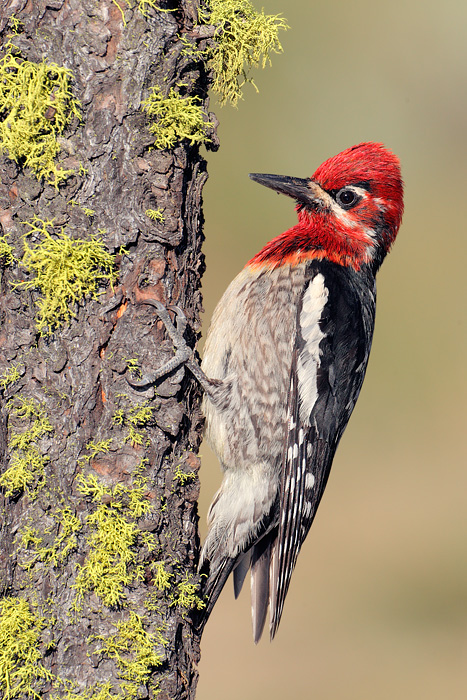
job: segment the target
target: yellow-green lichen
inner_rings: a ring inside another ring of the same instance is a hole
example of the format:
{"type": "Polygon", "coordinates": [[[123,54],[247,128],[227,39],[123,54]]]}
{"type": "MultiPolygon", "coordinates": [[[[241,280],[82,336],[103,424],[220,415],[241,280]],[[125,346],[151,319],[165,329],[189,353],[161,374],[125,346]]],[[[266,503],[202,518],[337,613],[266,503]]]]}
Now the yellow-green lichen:
{"type": "Polygon", "coordinates": [[[121,603],[125,598],[125,588],[144,577],[143,567],[136,563],[137,556],[134,548],[137,542],[138,530],[136,523],[129,521],[113,507],[102,503],[92,514],[87,517],[87,525],[92,530],[88,542],[90,550],[83,565],[78,567],[77,577],[73,587],[81,597],[92,590],[106,606],[114,606],[121,603]]]}
{"type": "Polygon", "coordinates": [[[109,452],[112,442],[112,438],[108,439],[99,441],[97,442],[91,441],[86,445],[86,449],[90,450],[90,454],[82,458],[83,461],[88,462],[94,459],[98,454],[107,453],[109,452]]]}
{"type": "Polygon", "coordinates": [[[142,376],[141,367],[140,369],[138,358],[129,358],[125,356],[122,359],[125,361],[127,369],[131,373],[133,377],[140,379],[142,376]]]}
{"type": "MultiPolygon", "coordinates": [[[[159,7],[159,0],[137,0],[138,9],[145,18],[149,17],[149,8],[157,10],[161,12],[175,12],[175,9],[164,9],[159,7]]],[[[116,0],[111,0],[121,12],[122,20],[125,27],[127,23],[125,18],[124,9],[119,2],[125,2],[131,9],[135,4],[129,0],[122,0],[118,1],[116,0]]]]}
{"type": "Polygon", "coordinates": [[[41,632],[46,626],[45,619],[35,614],[27,600],[17,598],[7,597],[0,600],[0,688],[3,700],[13,700],[17,698],[28,700],[32,698],[39,700],[42,696],[41,690],[43,683],[54,679],[53,674],[40,663],[43,656],[41,648],[41,632]]]}
{"type": "Polygon", "coordinates": [[[182,140],[187,139],[191,145],[208,141],[206,133],[211,123],[205,121],[203,109],[199,104],[200,100],[197,96],[181,96],[171,87],[166,98],[158,86],[152,88],[149,97],[142,104],[143,109],[153,121],[148,129],[155,135],[154,147],[158,149],[172,149],[182,140]]]}
{"type": "Polygon", "coordinates": [[[52,235],[53,220],[43,220],[35,216],[31,222],[24,222],[30,228],[24,239],[24,254],[20,263],[28,272],[34,275],[32,279],[16,284],[21,288],[39,290],[42,296],[36,301],[39,311],[36,321],[36,328],[44,336],[76,316],[76,306],[86,297],[97,299],[99,295],[99,287],[107,283],[113,284],[117,277],[117,273],[114,268],[116,258],[106,250],[100,237],[92,236],[89,240],[73,239],[66,235],[63,229],[59,233],[52,235]],[[33,235],[42,239],[38,243],[30,245],[27,238],[33,235]]]}
{"type": "Polygon", "coordinates": [[[164,561],[153,561],[148,565],[153,574],[153,576],[151,580],[152,586],[148,588],[148,592],[144,603],[148,612],[155,612],[160,613],[160,607],[161,599],[165,599],[169,603],[169,592],[173,585],[172,581],[174,574],[166,569],[166,565],[164,561]]]}
{"type": "Polygon", "coordinates": [[[22,568],[29,570],[38,561],[57,567],[65,562],[69,554],[77,549],[78,541],[77,535],[82,526],[79,520],[69,507],[57,509],[52,515],[54,525],[46,529],[42,537],[36,528],[25,528],[21,534],[20,542],[25,549],[32,550],[32,557],[25,562],[21,563],[22,568]],[[54,531],[57,531],[57,536],[47,545],[43,545],[54,531]]]}
{"type": "Polygon", "coordinates": [[[182,487],[188,483],[195,480],[198,477],[194,471],[188,472],[183,472],[181,469],[181,465],[177,465],[173,479],[173,481],[178,481],[182,487]]]}
{"type": "Polygon", "coordinates": [[[113,417],[113,423],[129,430],[124,438],[124,443],[129,442],[133,445],[143,445],[147,434],[147,427],[153,417],[153,409],[147,402],[130,407],[127,411],[121,408],[116,411],[113,417]]]}
{"type": "Polygon", "coordinates": [[[178,560],[169,560],[168,564],[163,560],[151,562],[150,567],[153,574],[151,581],[152,586],[149,590],[145,603],[146,608],[150,611],[159,611],[161,600],[165,600],[169,606],[182,608],[183,616],[190,610],[200,610],[206,608],[206,602],[199,596],[200,584],[193,574],[186,571],[178,560]],[[167,566],[172,570],[168,570],[167,566]]]}
{"type": "Polygon", "coordinates": [[[170,606],[178,606],[188,610],[200,610],[205,608],[206,604],[198,594],[199,590],[199,583],[194,582],[193,578],[190,574],[186,573],[182,579],[175,587],[175,591],[171,596],[170,606]]]}
{"type": "Polygon", "coordinates": [[[0,150],[7,152],[9,158],[30,168],[38,178],[44,178],[47,182],[56,186],[75,171],[66,170],[56,164],[55,159],[61,149],[57,139],[74,117],[80,118],[80,104],[73,96],[71,89],[72,71],[52,63],[35,63],[21,58],[17,49],[10,43],[7,47],[5,55],[0,59],[0,150]]]}
{"type": "Polygon", "coordinates": [[[51,694],[51,700],[124,700],[120,693],[115,693],[112,685],[110,682],[106,682],[92,685],[83,690],[75,688],[72,690],[68,689],[65,693],[61,692],[59,695],[51,694]]]}
{"type": "Polygon", "coordinates": [[[69,554],[77,548],[78,542],[77,535],[80,531],[82,527],[80,521],[70,508],[63,508],[56,511],[54,514],[58,527],[58,533],[51,547],[47,548],[41,548],[38,552],[39,556],[44,558],[44,560],[51,561],[55,567],[60,563],[65,562],[69,554]]]}
{"type": "Polygon", "coordinates": [[[27,550],[30,546],[36,547],[42,543],[42,539],[39,535],[39,531],[35,528],[25,527],[21,533],[20,540],[21,545],[27,550]]]}
{"type": "Polygon", "coordinates": [[[208,66],[213,71],[214,79],[212,90],[218,94],[221,104],[229,102],[235,105],[242,96],[242,88],[246,82],[254,83],[248,74],[252,67],[265,67],[270,61],[271,54],[283,52],[278,36],[279,30],[288,28],[286,22],[280,15],[266,15],[263,10],[259,13],[248,0],[210,0],[207,10],[200,10],[200,22],[215,26],[214,46],[208,50],[208,66]]]}
{"type": "Polygon", "coordinates": [[[21,33],[22,32],[22,28],[23,22],[13,14],[9,18],[8,22],[11,28],[12,32],[13,35],[17,35],[21,33]]]}
{"type": "Polygon", "coordinates": [[[31,495],[35,495],[43,485],[45,478],[44,468],[49,458],[40,451],[38,441],[48,433],[52,432],[53,428],[49,421],[44,407],[33,399],[18,397],[9,404],[11,411],[11,416],[15,418],[15,427],[11,426],[8,447],[10,455],[9,466],[0,477],[0,485],[5,491],[5,496],[11,496],[25,490],[31,495]],[[16,425],[18,423],[29,426],[21,432],[16,432],[16,425]]]}
{"type": "Polygon", "coordinates": [[[171,587],[171,581],[173,574],[168,571],[165,567],[164,561],[155,561],[151,563],[150,568],[153,573],[152,584],[160,591],[165,591],[171,587]]]}
{"type": "Polygon", "coordinates": [[[89,552],[83,565],[79,565],[76,580],[72,587],[76,589],[79,599],[92,590],[107,607],[123,603],[125,599],[125,588],[144,578],[144,568],[138,561],[138,542],[145,545],[150,552],[155,546],[153,533],[143,532],[138,528],[137,519],[149,513],[153,507],[147,496],[147,478],[143,474],[147,460],[142,460],[134,471],[131,487],[118,483],[112,488],[101,483],[93,473],[87,476],[79,475],[77,479],[78,491],[93,502],[98,504],[96,510],[87,516],[86,524],[90,531],[87,541],[89,552]]]}
{"type": "Polygon", "coordinates": [[[15,261],[14,252],[12,246],[8,242],[6,236],[0,236],[0,266],[6,267],[10,265],[15,261]]]}
{"type": "Polygon", "coordinates": [[[145,215],[149,218],[154,221],[164,222],[165,218],[163,215],[163,210],[160,208],[156,209],[148,209],[145,211],[145,215]]]}
{"type": "Polygon", "coordinates": [[[122,696],[127,699],[138,697],[139,686],[152,686],[152,690],[156,689],[152,676],[155,669],[161,666],[163,660],[162,656],[155,651],[156,646],[166,646],[167,642],[163,636],[162,631],[158,629],[155,634],[144,630],[143,619],[131,610],[128,620],[116,623],[117,633],[108,637],[99,636],[93,637],[103,644],[94,654],[101,654],[114,660],[117,667],[122,696]]]}
{"type": "Polygon", "coordinates": [[[94,474],[90,474],[86,477],[79,475],[77,479],[78,489],[83,496],[90,498],[92,502],[97,503],[103,501],[111,503],[112,507],[118,510],[127,510],[129,515],[133,518],[139,518],[150,513],[153,507],[147,496],[148,490],[148,478],[144,474],[147,467],[148,460],[144,457],[134,469],[132,476],[131,486],[126,486],[121,483],[117,483],[114,487],[107,486],[101,483],[94,474]]]}
{"type": "Polygon", "coordinates": [[[149,16],[148,8],[151,8],[163,13],[167,13],[176,12],[178,8],[171,8],[173,9],[159,7],[160,0],[138,0],[138,8],[141,13],[145,17],[149,16]]]}
{"type": "Polygon", "coordinates": [[[19,369],[22,367],[21,363],[14,363],[4,370],[0,377],[0,389],[5,390],[10,385],[16,382],[21,376],[19,369]]]}

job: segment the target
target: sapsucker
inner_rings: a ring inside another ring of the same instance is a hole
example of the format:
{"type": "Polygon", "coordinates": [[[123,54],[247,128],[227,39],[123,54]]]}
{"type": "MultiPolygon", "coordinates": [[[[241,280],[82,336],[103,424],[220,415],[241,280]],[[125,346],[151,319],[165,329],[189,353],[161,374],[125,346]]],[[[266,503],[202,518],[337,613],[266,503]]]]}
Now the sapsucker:
{"type": "Polygon", "coordinates": [[[403,189],[398,158],[379,143],[361,143],[324,162],[309,179],[255,174],[249,176],[255,181],[295,199],[299,223],[267,244],[231,283],[216,308],[206,342],[201,373],[191,358],[187,363],[203,385],[206,434],[222,466],[225,476],[208,512],[209,531],[201,553],[201,569],[206,572],[207,617],[229,575],[233,570],[235,595],[239,592],[247,572],[250,568],[254,641],[260,639],[269,607],[271,639],[277,631],[294,565],[324,492],[334,454],[360,392],[370,352],[375,316],[375,275],[396,236],[403,212],[403,189]]]}

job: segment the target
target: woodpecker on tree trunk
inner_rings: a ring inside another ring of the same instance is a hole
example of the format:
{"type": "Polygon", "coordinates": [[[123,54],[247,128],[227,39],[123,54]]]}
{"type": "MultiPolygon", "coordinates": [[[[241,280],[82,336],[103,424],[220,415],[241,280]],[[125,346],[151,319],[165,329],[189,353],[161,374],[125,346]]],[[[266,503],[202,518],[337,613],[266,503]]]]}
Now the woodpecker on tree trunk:
{"type": "Polygon", "coordinates": [[[225,478],[208,511],[209,531],[201,553],[200,569],[208,574],[205,586],[207,604],[203,624],[209,615],[231,571],[237,596],[250,568],[254,642],[260,639],[269,609],[271,640],[277,631],[291,576],[302,544],[312,524],[328,478],[334,454],[360,392],[369,356],[374,326],[376,294],[375,275],[397,234],[403,213],[403,189],[398,158],[379,143],[361,143],[324,162],[309,179],[255,174],[249,176],[256,182],[295,199],[299,223],[267,244],[245,267],[226,290],[213,315],[200,371],[162,304],[148,300],[157,308],[178,350],[175,358],[161,373],[184,361],[204,388],[203,408],[206,419],[206,435],[222,466],[225,478]]]}

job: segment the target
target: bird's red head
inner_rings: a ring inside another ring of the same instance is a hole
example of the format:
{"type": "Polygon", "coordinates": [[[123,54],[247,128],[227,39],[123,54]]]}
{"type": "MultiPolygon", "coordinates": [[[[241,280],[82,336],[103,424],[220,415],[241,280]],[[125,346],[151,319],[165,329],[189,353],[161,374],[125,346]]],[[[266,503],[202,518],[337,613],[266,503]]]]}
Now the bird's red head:
{"type": "Polygon", "coordinates": [[[403,187],[398,158],[382,145],[375,143],[363,143],[345,150],[324,162],[309,179],[254,174],[250,175],[252,179],[277,191],[288,195],[297,200],[298,224],[273,240],[250,261],[249,265],[276,267],[283,264],[296,264],[308,259],[324,259],[359,270],[364,265],[368,265],[376,272],[396,237],[401,221],[403,210],[403,187]]]}

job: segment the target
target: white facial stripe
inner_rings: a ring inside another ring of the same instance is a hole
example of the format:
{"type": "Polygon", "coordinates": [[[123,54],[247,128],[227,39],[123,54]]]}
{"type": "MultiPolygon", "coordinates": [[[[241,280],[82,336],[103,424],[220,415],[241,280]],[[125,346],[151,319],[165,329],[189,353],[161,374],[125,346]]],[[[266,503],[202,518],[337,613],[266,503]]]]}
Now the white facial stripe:
{"type": "MultiPolygon", "coordinates": [[[[312,183],[313,187],[310,186],[314,197],[320,199],[326,207],[332,210],[336,213],[340,212],[345,214],[346,212],[335,200],[329,193],[324,190],[316,183],[312,183]]],[[[366,189],[355,185],[348,185],[340,189],[350,190],[355,193],[362,200],[368,199],[369,193],[366,189]]]]}
{"type": "MultiPolygon", "coordinates": [[[[321,202],[323,207],[331,211],[338,220],[350,231],[358,229],[360,239],[362,232],[366,238],[366,251],[367,261],[372,260],[376,252],[374,231],[355,219],[352,215],[351,210],[346,210],[341,207],[329,193],[324,190],[315,182],[311,181],[309,187],[315,199],[321,202]]],[[[367,199],[371,196],[366,189],[355,185],[349,185],[344,188],[354,191],[363,200],[367,199]]],[[[381,202],[380,209],[385,209],[381,202]]]]}
{"type": "MultiPolygon", "coordinates": [[[[348,213],[352,210],[345,210],[329,195],[330,207],[337,218],[344,222],[349,228],[354,228],[362,225],[358,222],[348,213]]],[[[355,186],[346,186],[344,190],[349,190],[353,192],[362,200],[368,199],[369,193],[363,188],[355,186]]]]}
{"type": "MultiPolygon", "coordinates": [[[[314,186],[313,195],[321,200],[324,206],[332,211],[336,218],[342,222],[347,228],[352,229],[358,228],[359,230],[364,232],[368,239],[368,243],[373,243],[374,239],[372,230],[364,226],[353,218],[350,212],[352,210],[346,210],[341,207],[330,194],[321,188],[317,183],[313,183],[314,186]]],[[[349,185],[344,188],[352,191],[363,200],[368,199],[369,195],[368,191],[364,188],[353,185],[349,185]]]]}
{"type": "Polygon", "coordinates": [[[310,182],[309,187],[312,193],[313,198],[321,200],[324,207],[331,209],[334,202],[333,198],[315,182],[310,182]]]}
{"type": "Polygon", "coordinates": [[[351,214],[351,210],[347,211],[343,209],[333,200],[333,204],[332,209],[335,217],[345,224],[346,228],[353,229],[357,229],[365,234],[367,238],[369,243],[373,243],[375,239],[373,230],[363,225],[360,221],[356,221],[351,214]]]}
{"type": "Polygon", "coordinates": [[[369,193],[367,189],[353,185],[344,186],[346,190],[350,190],[356,194],[363,199],[368,198],[369,193]]]}
{"type": "Polygon", "coordinates": [[[374,198],[373,200],[374,202],[382,212],[383,212],[387,211],[387,207],[383,199],[379,198],[374,198]]]}
{"type": "MultiPolygon", "coordinates": [[[[345,210],[330,196],[331,203],[330,206],[336,218],[344,224],[348,229],[357,229],[366,236],[368,244],[367,249],[367,253],[370,258],[372,258],[374,254],[374,245],[375,238],[374,231],[370,228],[363,225],[362,222],[356,220],[352,217],[351,210],[345,210]]],[[[363,188],[355,186],[346,186],[346,188],[356,193],[363,200],[368,199],[369,195],[368,191],[363,188]]]]}

